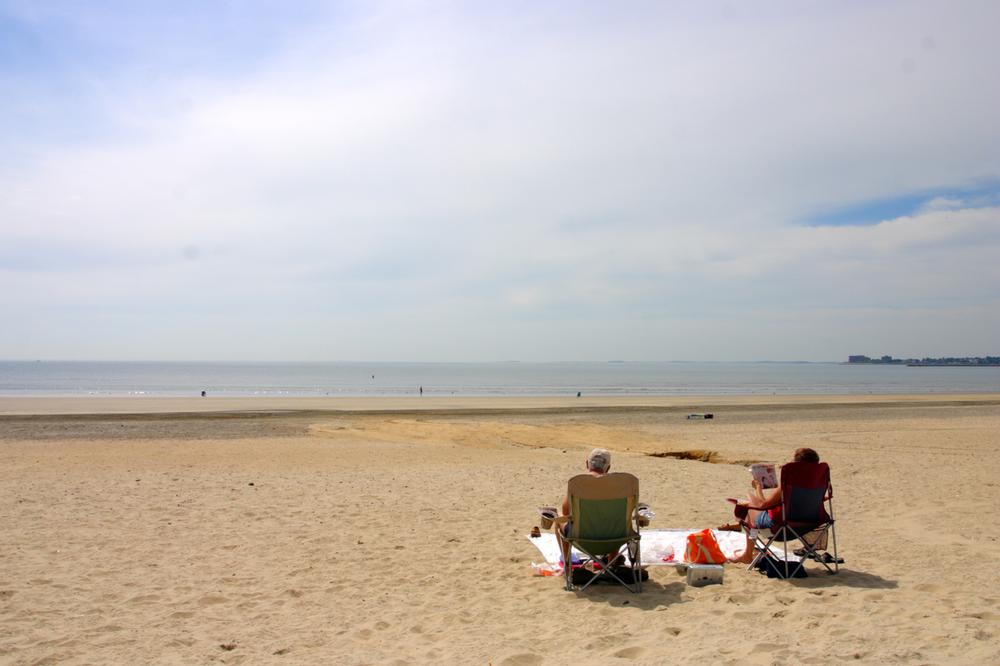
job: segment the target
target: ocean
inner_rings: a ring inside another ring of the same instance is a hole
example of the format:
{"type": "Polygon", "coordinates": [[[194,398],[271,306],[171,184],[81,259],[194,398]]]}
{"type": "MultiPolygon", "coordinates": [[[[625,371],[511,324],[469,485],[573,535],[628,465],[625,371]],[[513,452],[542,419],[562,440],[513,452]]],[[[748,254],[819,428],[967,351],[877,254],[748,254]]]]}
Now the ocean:
{"type": "Polygon", "coordinates": [[[547,396],[583,394],[587,396],[809,394],[961,393],[1000,392],[1000,367],[910,367],[894,365],[850,365],[842,363],[722,362],[512,362],[478,363],[335,362],[326,363],[230,362],[114,362],[0,361],[0,396],[193,396],[203,391],[212,396],[386,396],[418,395],[421,387],[426,396],[547,396]]]}

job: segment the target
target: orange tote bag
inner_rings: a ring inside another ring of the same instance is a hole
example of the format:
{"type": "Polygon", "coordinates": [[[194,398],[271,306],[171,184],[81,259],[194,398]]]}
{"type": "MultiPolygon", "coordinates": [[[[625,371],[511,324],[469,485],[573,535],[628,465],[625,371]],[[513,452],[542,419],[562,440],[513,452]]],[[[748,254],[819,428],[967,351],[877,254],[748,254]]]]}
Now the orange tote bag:
{"type": "Polygon", "coordinates": [[[705,564],[721,564],[727,561],[714,535],[710,529],[705,529],[688,535],[685,556],[685,560],[690,563],[705,564]]]}

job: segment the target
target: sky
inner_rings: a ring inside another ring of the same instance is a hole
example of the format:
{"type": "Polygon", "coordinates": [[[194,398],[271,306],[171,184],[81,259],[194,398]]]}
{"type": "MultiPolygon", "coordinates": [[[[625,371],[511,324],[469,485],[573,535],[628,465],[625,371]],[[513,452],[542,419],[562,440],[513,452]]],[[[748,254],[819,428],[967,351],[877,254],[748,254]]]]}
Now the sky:
{"type": "Polygon", "coordinates": [[[600,360],[845,360],[848,353],[905,357],[1000,354],[1000,38],[1000,4],[993,2],[631,2],[144,2],[0,1],[0,359],[385,361],[600,360]]]}

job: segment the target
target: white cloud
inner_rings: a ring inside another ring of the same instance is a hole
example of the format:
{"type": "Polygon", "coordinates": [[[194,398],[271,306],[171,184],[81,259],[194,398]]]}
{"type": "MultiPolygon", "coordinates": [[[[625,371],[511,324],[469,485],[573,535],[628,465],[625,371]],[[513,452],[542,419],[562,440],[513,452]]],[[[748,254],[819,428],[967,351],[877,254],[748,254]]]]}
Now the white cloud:
{"type": "MultiPolygon", "coordinates": [[[[1000,174],[1000,139],[989,109],[1000,107],[1000,90],[991,82],[1000,54],[987,28],[997,9],[969,4],[967,13],[915,4],[892,8],[859,6],[806,14],[797,5],[762,19],[739,10],[720,17],[655,4],[636,14],[594,17],[592,11],[468,14],[462,6],[410,9],[389,5],[344,25],[316,24],[251,75],[214,81],[160,80],[154,93],[167,110],[144,116],[143,86],[115,102],[127,139],[36,150],[34,159],[0,175],[0,238],[8,248],[34,248],[0,274],[0,306],[19,314],[17,337],[0,337],[0,356],[113,355],[126,341],[138,356],[312,358],[542,358],[532,340],[542,336],[552,357],[710,358],[726,345],[747,357],[784,356],[768,318],[779,308],[821,329],[825,323],[801,313],[850,307],[858,331],[874,320],[870,308],[910,308],[928,318],[947,308],[994,308],[1000,211],[939,196],[915,214],[869,227],[802,227],[796,221],[831,207],[970,183],[1000,174]],[[68,329],[106,307],[135,322],[115,333],[23,351],[24,332],[43,325],[68,329]],[[200,331],[198,342],[151,333],[140,321],[166,314],[200,331]],[[684,353],[668,354],[648,331],[662,332],[684,353]],[[246,330],[235,347],[228,321],[246,330]],[[332,349],[322,341],[335,332],[340,342],[332,349]],[[567,335],[580,337],[572,346],[555,343],[567,335]],[[718,330],[710,342],[698,324],[718,330]],[[143,329],[149,344],[134,341],[143,329]]],[[[840,357],[836,342],[796,350],[795,358],[840,357]]],[[[880,321],[900,337],[914,333],[892,318],[880,321]]]]}

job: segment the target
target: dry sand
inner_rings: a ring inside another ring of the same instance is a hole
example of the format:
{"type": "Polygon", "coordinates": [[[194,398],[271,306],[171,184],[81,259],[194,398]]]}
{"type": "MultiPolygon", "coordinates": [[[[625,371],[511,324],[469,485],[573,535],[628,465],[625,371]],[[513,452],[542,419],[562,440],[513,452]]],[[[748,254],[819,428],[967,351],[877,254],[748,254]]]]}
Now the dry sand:
{"type": "Polygon", "coordinates": [[[985,664],[1000,662],[1000,546],[995,525],[1000,509],[1000,395],[624,400],[283,401],[0,400],[0,663],[322,663],[593,664],[872,662],[985,664]],[[643,498],[658,512],[653,527],[707,527],[730,520],[725,497],[743,492],[749,477],[740,460],[784,460],[796,446],[815,447],[833,468],[840,549],[847,562],[836,577],[811,564],[808,579],[779,582],[727,565],[724,585],[690,589],[670,568],[655,568],[641,596],[607,586],[567,594],[558,579],[533,577],[528,564],[539,556],[523,535],[537,522],[535,507],[561,498],[567,478],[580,470],[587,449],[598,444],[613,449],[613,468],[640,476],[643,498]],[[712,450],[714,463],[653,457],[647,453],[712,450]],[[686,421],[686,410],[714,411],[713,421],[686,421]]]}

